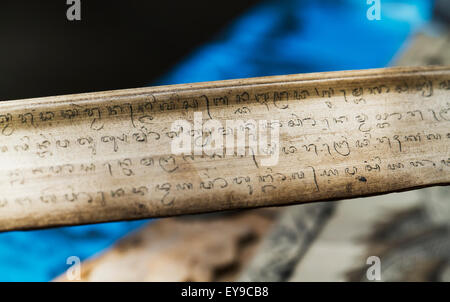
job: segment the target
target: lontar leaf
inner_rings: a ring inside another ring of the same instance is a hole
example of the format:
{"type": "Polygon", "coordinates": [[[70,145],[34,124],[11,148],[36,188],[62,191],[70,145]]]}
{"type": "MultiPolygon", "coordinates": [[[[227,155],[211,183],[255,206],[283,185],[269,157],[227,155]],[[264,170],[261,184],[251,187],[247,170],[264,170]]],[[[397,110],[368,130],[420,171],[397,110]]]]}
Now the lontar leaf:
{"type": "Polygon", "coordinates": [[[450,183],[450,67],[413,67],[291,75],[145,88],[0,102],[0,231],[81,224],[265,206],[272,206],[364,196],[450,183]]]}

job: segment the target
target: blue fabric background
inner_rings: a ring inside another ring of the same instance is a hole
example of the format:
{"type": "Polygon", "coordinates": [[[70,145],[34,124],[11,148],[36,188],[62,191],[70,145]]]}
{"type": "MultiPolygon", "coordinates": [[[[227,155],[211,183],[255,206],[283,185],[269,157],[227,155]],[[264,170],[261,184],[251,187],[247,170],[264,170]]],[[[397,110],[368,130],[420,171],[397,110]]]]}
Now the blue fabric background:
{"type": "MultiPolygon", "coordinates": [[[[366,12],[370,5],[366,4],[366,0],[287,0],[285,1],[266,1],[256,6],[238,18],[225,30],[210,42],[195,50],[189,55],[174,69],[152,85],[181,83],[283,74],[352,69],[386,67],[412,34],[431,19],[433,0],[381,0],[381,21],[369,21],[366,16],[366,12]]],[[[0,235],[0,281],[48,281],[65,271],[68,267],[65,260],[70,256],[78,256],[83,260],[106,248],[119,238],[149,220],[131,222],[109,223],[74,227],[65,227],[46,230],[4,233],[0,235]]]]}

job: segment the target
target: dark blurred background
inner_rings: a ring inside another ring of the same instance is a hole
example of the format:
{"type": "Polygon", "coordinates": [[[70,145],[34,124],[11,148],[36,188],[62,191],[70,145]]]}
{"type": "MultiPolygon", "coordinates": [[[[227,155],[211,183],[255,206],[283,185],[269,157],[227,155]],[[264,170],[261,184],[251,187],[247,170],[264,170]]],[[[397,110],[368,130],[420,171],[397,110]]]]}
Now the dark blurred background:
{"type": "Polygon", "coordinates": [[[145,86],[167,71],[190,51],[200,45],[225,28],[229,23],[257,0],[197,1],[147,1],[129,0],[125,1],[89,0],[81,0],[81,21],[69,21],[66,17],[66,10],[72,5],[67,5],[65,0],[27,1],[1,0],[0,5],[0,100],[5,100],[96,91],[145,86]]]}

